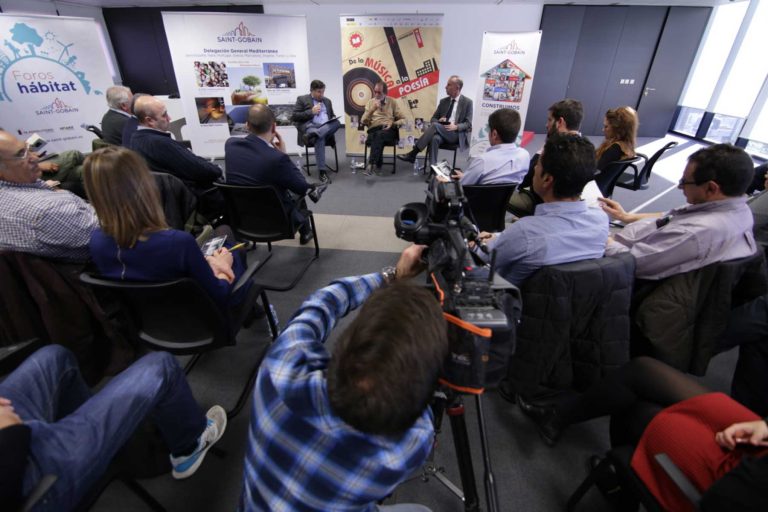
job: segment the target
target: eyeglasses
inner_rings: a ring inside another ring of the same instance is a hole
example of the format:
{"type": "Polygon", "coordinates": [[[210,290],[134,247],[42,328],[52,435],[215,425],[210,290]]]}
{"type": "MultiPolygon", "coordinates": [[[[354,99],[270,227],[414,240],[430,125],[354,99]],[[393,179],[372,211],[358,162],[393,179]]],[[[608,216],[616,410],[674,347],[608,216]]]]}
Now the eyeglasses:
{"type": "Polygon", "coordinates": [[[682,188],[683,187],[687,185],[695,185],[697,186],[703,184],[695,181],[685,181],[685,178],[681,178],[678,183],[678,187],[682,188]]]}
{"type": "Polygon", "coordinates": [[[27,159],[30,153],[30,145],[26,143],[24,149],[19,151],[16,155],[9,157],[0,157],[0,158],[4,160],[21,161],[27,159]]]}

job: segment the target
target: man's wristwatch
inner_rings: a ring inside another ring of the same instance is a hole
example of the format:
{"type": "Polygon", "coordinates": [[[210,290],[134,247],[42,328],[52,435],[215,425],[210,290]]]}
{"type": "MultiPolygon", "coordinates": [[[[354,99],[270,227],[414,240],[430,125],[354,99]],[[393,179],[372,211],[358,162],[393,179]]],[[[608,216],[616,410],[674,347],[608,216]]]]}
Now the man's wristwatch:
{"type": "Polygon", "coordinates": [[[396,267],[392,266],[385,266],[381,271],[385,284],[392,284],[396,279],[396,273],[397,275],[396,267]]]}

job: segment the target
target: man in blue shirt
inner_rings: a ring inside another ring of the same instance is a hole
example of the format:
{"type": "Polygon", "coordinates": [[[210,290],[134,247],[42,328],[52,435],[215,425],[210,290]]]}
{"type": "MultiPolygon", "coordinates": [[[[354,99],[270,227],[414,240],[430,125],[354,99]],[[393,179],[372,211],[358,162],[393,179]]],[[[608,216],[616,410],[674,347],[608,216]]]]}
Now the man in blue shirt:
{"type": "Polygon", "coordinates": [[[326,142],[341,126],[339,121],[335,117],[331,101],[324,96],[325,84],[319,80],[313,80],[310,85],[310,94],[298,97],[293,112],[292,118],[305,146],[314,145],[316,162],[321,181],[326,182],[330,181],[327,174],[327,167],[325,163],[325,148],[326,142]]]}
{"type": "Polygon", "coordinates": [[[608,217],[601,209],[589,208],[580,196],[585,185],[592,179],[595,168],[595,158],[594,147],[589,140],[579,135],[569,134],[556,134],[549,137],[534,170],[533,189],[545,202],[536,206],[534,215],[522,218],[508,227],[499,235],[481,233],[481,239],[485,239],[489,249],[497,249],[496,265],[498,273],[507,280],[519,286],[532,274],[541,267],[569,262],[602,257],[608,237],[608,217]]]}
{"type": "MultiPolygon", "coordinates": [[[[250,511],[376,511],[378,503],[423,464],[432,448],[434,431],[429,404],[449,348],[444,318],[436,298],[424,288],[397,282],[415,276],[422,268],[420,260],[424,245],[406,248],[395,267],[386,267],[381,273],[339,279],[308,297],[266,354],[255,385],[248,446],[245,457],[244,486],[238,509],[250,511]],[[331,355],[324,345],[337,321],[361,305],[360,313],[340,336],[331,355]]],[[[420,505],[400,505],[398,511],[426,510],[420,505]]]]}

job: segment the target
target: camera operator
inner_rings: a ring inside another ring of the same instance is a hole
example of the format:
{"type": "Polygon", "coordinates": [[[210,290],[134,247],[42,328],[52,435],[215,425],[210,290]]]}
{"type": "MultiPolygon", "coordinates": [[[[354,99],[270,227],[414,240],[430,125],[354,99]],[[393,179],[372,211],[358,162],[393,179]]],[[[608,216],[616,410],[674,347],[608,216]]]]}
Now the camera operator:
{"type": "MultiPolygon", "coordinates": [[[[593,144],[583,136],[572,134],[556,134],[549,137],[534,170],[533,189],[545,202],[536,206],[535,215],[522,218],[508,227],[497,236],[482,232],[479,239],[485,240],[489,250],[497,249],[496,268],[499,275],[518,286],[528,277],[541,267],[587,259],[603,257],[608,236],[608,216],[598,208],[589,208],[581,198],[582,189],[593,178],[595,170],[595,153],[593,144]]],[[[488,257],[477,250],[477,255],[484,259],[488,257]]]]}
{"type": "MultiPolygon", "coordinates": [[[[416,275],[424,268],[420,260],[425,246],[413,245],[403,251],[396,267],[387,267],[382,272],[336,280],[307,298],[266,354],[256,382],[240,510],[377,510],[376,502],[383,499],[424,462],[432,448],[433,432],[429,403],[449,350],[443,313],[435,297],[426,289],[400,282],[416,275]],[[362,304],[359,314],[339,338],[331,356],[323,345],[338,320],[362,304]]],[[[393,511],[421,511],[429,509],[419,505],[395,505],[393,511]]]]}

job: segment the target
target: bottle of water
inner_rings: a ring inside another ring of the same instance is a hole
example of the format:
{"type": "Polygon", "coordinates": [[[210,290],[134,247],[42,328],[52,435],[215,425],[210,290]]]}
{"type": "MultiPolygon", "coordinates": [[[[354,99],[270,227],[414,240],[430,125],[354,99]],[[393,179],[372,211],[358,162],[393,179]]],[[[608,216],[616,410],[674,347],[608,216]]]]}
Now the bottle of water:
{"type": "Polygon", "coordinates": [[[413,168],[413,175],[416,176],[420,174],[422,168],[419,162],[420,161],[417,157],[414,161],[413,168]]]}
{"type": "Polygon", "coordinates": [[[299,158],[297,158],[295,164],[298,169],[303,172],[304,171],[303,164],[301,157],[299,155],[299,158]]]}
{"type": "Polygon", "coordinates": [[[351,173],[354,174],[358,173],[357,172],[357,163],[355,158],[352,158],[350,164],[351,173]]]}

